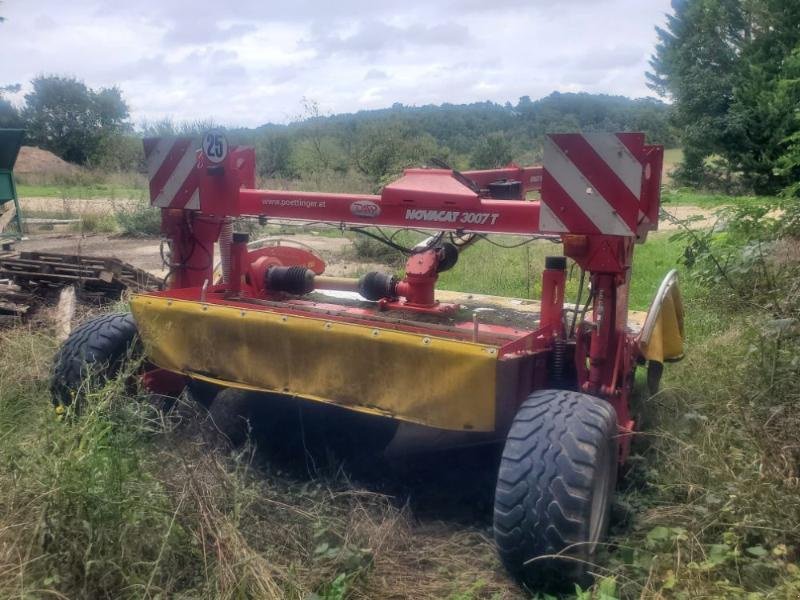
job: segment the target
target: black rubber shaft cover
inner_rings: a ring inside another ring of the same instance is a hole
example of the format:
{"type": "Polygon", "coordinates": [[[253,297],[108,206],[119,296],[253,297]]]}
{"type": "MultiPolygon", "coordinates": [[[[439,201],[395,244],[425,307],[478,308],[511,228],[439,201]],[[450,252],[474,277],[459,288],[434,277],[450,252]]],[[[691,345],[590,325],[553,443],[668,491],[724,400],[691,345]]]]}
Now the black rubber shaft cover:
{"type": "Polygon", "coordinates": [[[377,301],[383,298],[395,298],[396,294],[395,290],[396,284],[396,279],[391,275],[379,272],[368,272],[360,278],[358,283],[359,293],[368,300],[377,301]]]}
{"type": "Polygon", "coordinates": [[[301,266],[272,266],[267,271],[265,277],[265,285],[267,290],[275,292],[284,292],[295,295],[302,295],[313,291],[315,274],[312,270],[301,266]]]}

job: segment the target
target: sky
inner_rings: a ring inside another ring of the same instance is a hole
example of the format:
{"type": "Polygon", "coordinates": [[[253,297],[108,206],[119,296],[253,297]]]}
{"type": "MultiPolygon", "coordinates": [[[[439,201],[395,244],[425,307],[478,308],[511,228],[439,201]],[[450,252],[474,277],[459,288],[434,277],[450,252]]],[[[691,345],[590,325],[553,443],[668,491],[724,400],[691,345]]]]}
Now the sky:
{"type": "Polygon", "coordinates": [[[2,50],[0,85],[20,83],[24,89],[12,99],[20,103],[31,78],[41,74],[71,75],[93,88],[117,86],[123,91],[136,124],[168,117],[178,121],[208,119],[225,126],[255,126],[268,122],[285,123],[302,116],[302,98],[316,101],[324,114],[388,107],[397,102],[410,105],[490,101],[515,103],[523,94],[535,99],[555,91],[611,93],[637,97],[653,95],[645,84],[645,73],[656,39],[654,26],[663,24],[671,0],[236,0],[4,0],[0,5],[2,50]]]}

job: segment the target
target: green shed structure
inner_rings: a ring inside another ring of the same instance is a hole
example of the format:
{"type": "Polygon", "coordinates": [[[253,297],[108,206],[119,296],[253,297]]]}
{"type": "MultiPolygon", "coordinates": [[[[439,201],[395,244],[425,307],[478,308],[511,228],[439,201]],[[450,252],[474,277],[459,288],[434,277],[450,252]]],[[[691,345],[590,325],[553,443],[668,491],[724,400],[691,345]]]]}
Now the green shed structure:
{"type": "Polygon", "coordinates": [[[0,237],[22,237],[22,219],[13,171],[24,136],[24,129],[0,129],[0,237]],[[17,229],[16,233],[5,233],[6,228],[12,221],[16,221],[17,229]],[[7,205],[13,202],[13,206],[7,205]],[[9,211],[13,211],[10,216],[9,211]]]}

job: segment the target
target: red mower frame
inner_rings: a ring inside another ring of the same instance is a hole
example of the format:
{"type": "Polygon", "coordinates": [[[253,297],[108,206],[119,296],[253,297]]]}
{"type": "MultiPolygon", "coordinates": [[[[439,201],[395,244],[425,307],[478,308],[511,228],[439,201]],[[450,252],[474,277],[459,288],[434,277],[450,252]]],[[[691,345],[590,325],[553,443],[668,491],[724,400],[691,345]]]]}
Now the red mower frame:
{"type": "MultiPolygon", "coordinates": [[[[503,348],[502,352],[544,352],[565,341],[574,351],[578,390],[610,401],[618,418],[620,461],[627,459],[633,425],[629,408],[633,371],[641,352],[628,326],[628,294],[634,246],[657,226],[663,147],[646,145],[643,134],[566,134],[547,137],[544,165],[461,172],[448,169],[410,169],[376,195],[337,194],[255,189],[255,151],[247,147],[229,147],[221,132],[205,134],[201,151],[188,140],[163,138],[145,140],[152,203],[163,211],[162,232],[169,240],[171,252],[168,288],[161,296],[239,306],[242,298],[276,300],[267,275],[272,267],[302,266],[322,278],[322,267],[312,253],[285,247],[248,251],[246,238],[233,233],[233,219],[246,216],[289,221],[318,221],[360,228],[378,226],[470,234],[499,234],[558,237],[563,244],[563,253],[587,273],[591,288],[590,309],[571,336],[565,324],[565,269],[556,265],[543,269],[540,323],[528,340],[503,348]],[[214,243],[219,243],[225,277],[215,283],[213,251],[214,243]],[[540,200],[527,199],[531,193],[539,193],[540,200]]],[[[390,282],[390,292],[378,299],[377,310],[399,309],[437,315],[451,314],[455,306],[436,301],[435,286],[443,263],[451,259],[439,248],[427,248],[410,256],[403,280],[390,282]]],[[[170,373],[156,370],[145,376],[149,386],[172,388],[170,373]]],[[[334,318],[358,323],[364,309],[336,307],[341,311],[334,318]]],[[[270,310],[292,312],[292,306],[274,302],[270,310]]],[[[327,285],[355,289],[349,284],[328,278],[327,285]]]]}

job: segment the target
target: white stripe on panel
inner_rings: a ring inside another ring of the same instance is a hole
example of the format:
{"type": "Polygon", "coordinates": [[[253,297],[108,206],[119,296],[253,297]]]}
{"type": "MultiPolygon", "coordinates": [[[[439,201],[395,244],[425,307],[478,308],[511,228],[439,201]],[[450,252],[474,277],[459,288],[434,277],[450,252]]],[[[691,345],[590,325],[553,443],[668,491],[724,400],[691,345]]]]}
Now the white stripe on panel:
{"type": "Polygon", "coordinates": [[[189,175],[195,167],[196,161],[196,150],[190,146],[174,169],[165,185],[156,198],[153,203],[155,206],[164,207],[170,206],[181,187],[184,183],[189,175]]]}
{"type": "Polygon", "coordinates": [[[169,137],[159,139],[155,147],[146,160],[149,179],[153,179],[169,153],[176,138],[169,137]]]}
{"type": "Polygon", "coordinates": [[[540,209],[539,230],[546,232],[569,232],[569,230],[556,216],[554,212],[545,203],[540,203],[540,209]]]}
{"type": "Polygon", "coordinates": [[[555,143],[551,138],[545,137],[543,166],[577,205],[602,233],[609,235],[617,235],[630,236],[634,234],[612,207],[591,184],[555,143]]]}
{"type": "Polygon", "coordinates": [[[195,190],[185,208],[193,210],[199,210],[200,208],[199,189],[195,189],[195,190]]]}
{"type": "Polygon", "coordinates": [[[628,149],[616,135],[611,133],[584,133],[583,137],[595,151],[616,174],[637,199],[641,201],[641,194],[643,166],[631,153],[628,149]]]}

